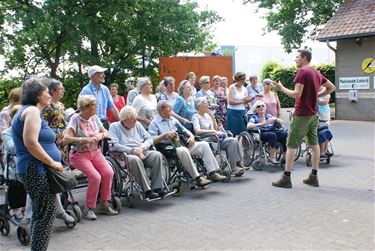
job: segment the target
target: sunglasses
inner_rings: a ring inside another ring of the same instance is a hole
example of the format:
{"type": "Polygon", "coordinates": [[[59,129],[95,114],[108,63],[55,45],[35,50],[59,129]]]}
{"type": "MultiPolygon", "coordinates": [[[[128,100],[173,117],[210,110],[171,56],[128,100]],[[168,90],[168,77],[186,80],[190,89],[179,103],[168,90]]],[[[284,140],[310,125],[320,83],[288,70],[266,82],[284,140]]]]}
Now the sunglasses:
{"type": "Polygon", "coordinates": [[[266,107],[264,106],[266,105],[260,105],[256,106],[256,108],[266,107]]]}

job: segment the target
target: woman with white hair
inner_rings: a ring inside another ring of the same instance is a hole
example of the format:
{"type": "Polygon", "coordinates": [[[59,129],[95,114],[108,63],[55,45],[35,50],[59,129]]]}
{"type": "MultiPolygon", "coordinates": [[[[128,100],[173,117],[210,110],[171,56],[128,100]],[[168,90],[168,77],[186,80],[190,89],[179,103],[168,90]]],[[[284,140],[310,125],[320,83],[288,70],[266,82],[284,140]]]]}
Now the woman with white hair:
{"type": "Polygon", "coordinates": [[[280,117],[281,113],[281,107],[280,102],[278,96],[275,92],[272,91],[273,81],[267,78],[263,80],[263,87],[264,91],[262,96],[261,99],[266,105],[266,113],[268,113],[275,117],[280,117]]]}
{"type": "Polygon", "coordinates": [[[64,144],[72,144],[72,149],[69,156],[70,164],[84,173],[88,178],[88,186],[86,194],[86,204],[83,217],[89,220],[96,220],[96,216],[94,212],[98,196],[99,188],[101,189],[100,196],[100,204],[99,213],[110,215],[116,215],[119,213],[110,207],[108,202],[111,198],[111,186],[114,172],[106,160],[98,146],[98,142],[104,138],[108,138],[107,131],[96,114],[96,98],[91,95],[81,95],[77,101],[77,106],[80,112],[73,115],[70,120],[64,136],[64,144]]]}
{"type": "Polygon", "coordinates": [[[277,124],[282,124],[283,121],[279,118],[273,116],[267,113],[266,112],[266,104],[261,100],[256,100],[251,109],[252,114],[247,125],[247,129],[252,129],[256,127],[260,129],[261,133],[261,140],[269,143],[270,149],[270,160],[273,164],[277,164],[276,155],[276,143],[280,142],[285,153],[286,149],[286,144],[287,132],[284,130],[276,130],[277,124]]]}
{"type": "Polygon", "coordinates": [[[140,90],[140,94],[135,98],[131,106],[135,109],[138,115],[137,119],[142,125],[146,130],[152,120],[157,114],[156,108],[157,104],[157,100],[156,96],[152,93],[152,85],[151,80],[147,77],[143,77],[138,79],[137,85],[139,90],[140,90]]]}
{"type": "Polygon", "coordinates": [[[198,112],[194,114],[192,119],[194,128],[196,135],[210,134],[208,135],[213,136],[219,137],[220,141],[220,148],[226,150],[229,162],[231,168],[234,173],[244,171],[244,167],[242,166],[243,158],[242,154],[239,147],[239,144],[236,138],[232,138],[226,137],[226,132],[219,129],[219,128],[214,118],[210,113],[208,109],[208,103],[205,97],[201,97],[196,100],[198,112]]]}

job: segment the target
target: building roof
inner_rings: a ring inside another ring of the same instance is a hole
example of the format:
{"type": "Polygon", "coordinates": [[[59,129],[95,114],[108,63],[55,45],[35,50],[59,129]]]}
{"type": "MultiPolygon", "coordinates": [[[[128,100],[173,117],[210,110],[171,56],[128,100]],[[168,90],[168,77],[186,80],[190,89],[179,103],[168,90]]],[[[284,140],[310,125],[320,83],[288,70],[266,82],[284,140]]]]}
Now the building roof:
{"type": "Polygon", "coordinates": [[[356,38],[368,36],[375,36],[375,0],[345,0],[340,6],[338,10],[328,22],[318,35],[316,40],[323,41],[333,41],[348,38],[356,38]]]}

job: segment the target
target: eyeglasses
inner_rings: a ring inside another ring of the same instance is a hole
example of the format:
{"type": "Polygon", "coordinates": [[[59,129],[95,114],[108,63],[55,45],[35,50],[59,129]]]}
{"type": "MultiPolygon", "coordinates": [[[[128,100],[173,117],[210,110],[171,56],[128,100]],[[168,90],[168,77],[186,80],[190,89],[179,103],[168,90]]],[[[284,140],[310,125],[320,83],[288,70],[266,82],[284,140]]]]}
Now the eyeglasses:
{"type": "Polygon", "coordinates": [[[256,108],[262,108],[266,106],[264,105],[260,105],[256,106],[256,108]]]}

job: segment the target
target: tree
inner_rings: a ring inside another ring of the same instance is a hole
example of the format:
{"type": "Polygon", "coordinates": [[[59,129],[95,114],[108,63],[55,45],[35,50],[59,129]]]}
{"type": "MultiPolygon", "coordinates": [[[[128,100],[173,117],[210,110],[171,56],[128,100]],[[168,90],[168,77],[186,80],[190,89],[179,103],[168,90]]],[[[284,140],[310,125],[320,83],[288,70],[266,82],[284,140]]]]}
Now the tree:
{"type": "Polygon", "coordinates": [[[266,31],[276,31],[281,37],[284,48],[287,52],[291,52],[292,49],[299,48],[304,41],[308,39],[314,39],[321,28],[332,16],[339,6],[344,0],[243,0],[244,4],[249,3],[254,3],[258,5],[258,8],[264,8],[269,10],[265,16],[267,23],[266,31]]]}
{"type": "Polygon", "coordinates": [[[114,81],[119,78],[123,79],[127,74],[146,75],[154,73],[157,57],[174,55],[181,51],[203,50],[211,46],[210,30],[213,24],[221,20],[216,13],[208,10],[197,12],[197,2],[173,0],[103,0],[99,1],[85,0],[2,0],[0,4],[0,48],[4,48],[0,53],[4,55],[6,60],[6,71],[17,70],[25,75],[49,72],[50,77],[61,78],[78,77],[77,81],[84,79],[83,68],[93,64],[100,64],[110,68],[107,73],[108,81],[114,81]]]}

